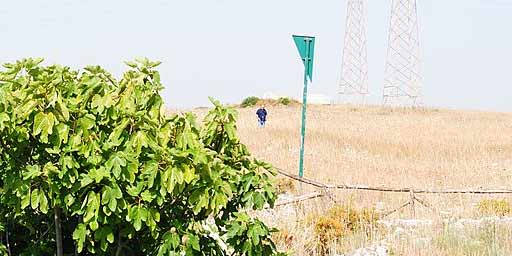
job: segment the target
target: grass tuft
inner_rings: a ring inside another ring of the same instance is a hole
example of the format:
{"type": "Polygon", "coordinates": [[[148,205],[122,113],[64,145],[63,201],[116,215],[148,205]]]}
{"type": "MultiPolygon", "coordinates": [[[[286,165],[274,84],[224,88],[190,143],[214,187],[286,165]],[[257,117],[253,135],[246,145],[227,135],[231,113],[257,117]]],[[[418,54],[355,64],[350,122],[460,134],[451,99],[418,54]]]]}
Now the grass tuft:
{"type": "Polygon", "coordinates": [[[506,200],[502,199],[485,199],[481,201],[480,201],[477,206],[479,213],[484,216],[488,216],[490,215],[495,216],[499,216],[501,217],[510,215],[511,211],[511,207],[510,203],[506,200]]]}
{"type": "Polygon", "coordinates": [[[366,208],[358,209],[354,208],[351,203],[335,206],[328,210],[326,215],[319,217],[314,224],[315,228],[315,234],[318,239],[317,247],[319,251],[326,253],[332,243],[349,235],[353,234],[357,231],[365,231],[372,230],[376,225],[379,218],[375,210],[366,208]]]}

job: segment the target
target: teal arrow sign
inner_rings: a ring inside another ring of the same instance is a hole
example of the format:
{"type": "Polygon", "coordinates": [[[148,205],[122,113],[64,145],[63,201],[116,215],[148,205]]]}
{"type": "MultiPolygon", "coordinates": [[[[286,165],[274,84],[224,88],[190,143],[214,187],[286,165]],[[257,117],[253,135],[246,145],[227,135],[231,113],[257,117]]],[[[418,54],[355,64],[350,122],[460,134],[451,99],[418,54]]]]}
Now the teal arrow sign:
{"type": "Polygon", "coordinates": [[[313,63],[314,55],[315,41],[315,37],[307,36],[303,36],[293,35],[293,37],[301,58],[305,66],[305,70],[306,74],[310,81],[312,81],[313,73],[313,63]]]}
{"type": "Polygon", "coordinates": [[[299,162],[299,176],[303,178],[304,172],[304,159],[306,127],[306,119],[307,99],[308,79],[312,82],[313,71],[314,49],[315,42],[315,38],[310,36],[301,36],[293,35],[294,41],[299,52],[304,65],[304,80],[303,99],[302,114],[301,137],[300,157],[299,162]]]}

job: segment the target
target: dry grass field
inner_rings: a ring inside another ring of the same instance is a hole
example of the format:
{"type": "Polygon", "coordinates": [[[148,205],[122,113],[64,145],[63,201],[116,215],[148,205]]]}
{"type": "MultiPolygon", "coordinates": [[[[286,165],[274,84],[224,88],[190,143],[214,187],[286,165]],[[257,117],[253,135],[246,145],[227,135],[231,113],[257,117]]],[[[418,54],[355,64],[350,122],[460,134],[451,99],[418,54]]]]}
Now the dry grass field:
{"type": "MultiPolygon", "coordinates": [[[[328,106],[313,106],[308,109],[306,147],[305,176],[316,180],[376,185],[426,187],[456,187],[473,188],[482,187],[493,188],[510,187],[512,177],[512,114],[427,110],[415,110],[368,107],[363,108],[328,106]]],[[[251,150],[255,156],[266,160],[280,168],[296,172],[298,167],[298,156],[300,133],[300,107],[279,107],[269,109],[269,121],[265,129],[258,129],[254,109],[241,109],[238,126],[241,139],[251,150]]]]}
{"type": "MultiPolygon", "coordinates": [[[[330,184],[362,184],[376,186],[426,188],[464,188],[501,189],[512,188],[512,114],[484,112],[428,109],[340,106],[312,106],[308,109],[305,166],[305,177],[330,184]]],[[[282,230],[277,236],[280,246],[298,255],[342,254],[356,249],[384,241],[390,255],[512,255],[511,228],[493,222],[494,231],[488,235],[477,227],[463,227],[474,230],[450,232],[447,220],[476,219],[484,217],[477,205],[485,199],[505,199],[507,203],[511,197],[500,195],[418,195],[432,205],[430,209],[417,205],[414,210],[406,208],[380,220],[385,221],[404,219],[420,219],[432,221],[426,228],[412,230],[416,234],[396,239],[396,230],[382,227],[370,232],[354,232],[339,239],[329,239],[331,249],[322,252],[318,247],[318,225],[314,220],[326,214],[335,203],[328,199],[318,199],[294,206],[288,206],[262,215],[270,222],[282,230]],[[469,233],[479,236],[483,234],[484,238],[473,238],[469,233]],[[449,235],[463,233],[463,238],[449,235]],[[474,245],[463,241],[476,241],[474,245]]],[[[239,109],[239,135],[255,156],[292,173],[297,173],[300,136],[300,107],[268,107],[269,119],[265,129],[258,128],[254,108],[239,109]]],[[[356,191],[339,191],[334,194],[336,201],[343,204],[350,202],[350,207],[374,209],[383,212],[395,209],[408,200],[409,195],[356,191]]],[[[294,188],[288,192],[288,196],[303,194],[315,190],[307,185],[292,184],[294,188]]]]}

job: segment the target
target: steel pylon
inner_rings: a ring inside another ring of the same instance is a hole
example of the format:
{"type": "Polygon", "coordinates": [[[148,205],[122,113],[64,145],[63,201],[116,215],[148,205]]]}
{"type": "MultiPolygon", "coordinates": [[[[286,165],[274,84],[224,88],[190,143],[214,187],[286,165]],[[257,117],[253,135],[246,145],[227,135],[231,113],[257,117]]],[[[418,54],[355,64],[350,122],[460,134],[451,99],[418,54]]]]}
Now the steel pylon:
{"type": "Polygon", "coordinates": [[[383,103],[391,105],[412,106],[417,106],[422,105],[422,74],[419,32],[418,15],[416,0],[392,0],[391,14],[389,32],[387,58],[385,68],[385,77],[383,95],[383,103]]]}
{"type": "Polygon", "coordinates": [[[339,79],[339,83],[338,94],[344,103],[360,103],[364,104],[365,98],[368,94],[368,70],[367,47],[367,37],[366,33],[367,19],[366,0],[347,0],[346,24],[342,62],[341,71],[339,79]]]}

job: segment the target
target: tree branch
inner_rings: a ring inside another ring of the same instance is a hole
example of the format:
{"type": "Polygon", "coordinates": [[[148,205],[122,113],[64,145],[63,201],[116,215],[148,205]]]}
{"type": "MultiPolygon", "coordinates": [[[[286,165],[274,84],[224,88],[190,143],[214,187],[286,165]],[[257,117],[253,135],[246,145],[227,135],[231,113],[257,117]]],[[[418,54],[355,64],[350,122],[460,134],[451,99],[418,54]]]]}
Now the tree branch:
{"type": "Polygon", "coordinates": [[[54,218],[55,224],[56,238],[57,256],[63,256],[63,251],[62,236],[61,221],[61,217],[60,208],[57,206],[55,206],[54,209],[54,218]]]}

